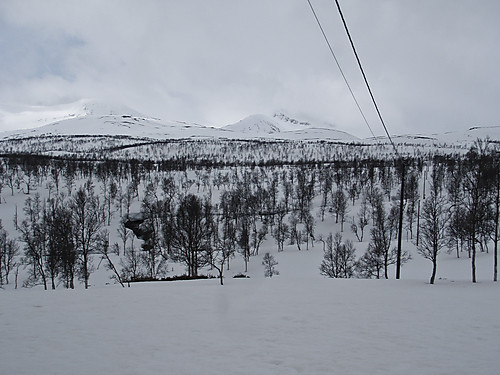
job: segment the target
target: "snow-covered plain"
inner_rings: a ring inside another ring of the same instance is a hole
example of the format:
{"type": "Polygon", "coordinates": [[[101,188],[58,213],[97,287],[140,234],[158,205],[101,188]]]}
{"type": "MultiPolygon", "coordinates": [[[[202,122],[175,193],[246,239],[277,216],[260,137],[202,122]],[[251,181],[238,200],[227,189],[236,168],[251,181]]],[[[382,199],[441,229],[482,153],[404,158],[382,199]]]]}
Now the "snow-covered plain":
{"type": "Polygon", "coordinates": [[[44,291],[37,289],[6,290],[0,292],[0,374],[197,374],[499,374],[500,335],[498,285],[489,280],[491,256],[479,256],[480,283],[472,284],[463,272],[469,265],[468,259],[445,254],[440,274],[446,276],[433,285],[427,283],[428,263],[418,257],[403,268],[403,280],[326,279],[320,276],[317,267],[321,258],[321,245],[307,251],[286,250],[276,255],[281,275],[264,279],[259,256],[251,259],[248,279],[227,278],[224,287],[215,280],[132,284],[128,289],[117,285],[95,286],[90,289],[44,291]]]}

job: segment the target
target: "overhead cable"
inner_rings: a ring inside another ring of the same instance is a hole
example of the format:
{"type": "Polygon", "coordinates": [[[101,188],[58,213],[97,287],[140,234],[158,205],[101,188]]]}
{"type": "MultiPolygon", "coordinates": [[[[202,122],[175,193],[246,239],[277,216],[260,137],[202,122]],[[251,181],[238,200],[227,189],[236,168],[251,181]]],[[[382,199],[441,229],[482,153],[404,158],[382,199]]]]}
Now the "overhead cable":
{"type": "Polygon", "coordinates": [[[335,54],[327,36],[325,32],[310,0],[307,0],[311,10],[322,34],[326,42],[332,56],[345,82],[354,101],[365,123],[369,129],[374,139],[377,139],[366,117],[363,112],[355,95],[345,75],[335,54]]]}
{"type": "MultiPolygon", "coordinates": [[[[352,48],[365,83],[379,118],[382,125],[389,140],[392,145],[397,156],[399,157],[399,153],[392,139],[376,102],[370,86],[360,60],[346,22],[338,0],[335,0],[336,5],[341,18],[352,48]]],[[[310,5],[310,1],[308,0],[308,1],[310,5]]]]}

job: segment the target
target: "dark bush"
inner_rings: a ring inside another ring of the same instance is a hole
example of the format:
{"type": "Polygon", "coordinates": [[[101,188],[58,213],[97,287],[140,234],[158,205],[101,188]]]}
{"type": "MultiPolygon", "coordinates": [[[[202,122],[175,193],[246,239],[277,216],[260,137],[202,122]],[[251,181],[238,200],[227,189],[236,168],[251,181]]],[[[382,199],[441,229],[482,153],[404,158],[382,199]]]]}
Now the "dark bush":
{"type": "Polygon", "coordinates": [[[235,275],[234,274],[233,278],[250,278],[250,276],[240,273],[239,273],[235,275]]]}
{"type": "Polygon", "coordinates": [[[144,282],[165,281],[178,281],[189,280],[208,279],[212,279],[216,278],[216,276],[210,275],[199,275],[195,277],[192,277],[185,274],[181,275],[177,275],[169,277],[157,278],[158,279],[147,277],[140,277],[131,279],[130,282],[144,282]]]}

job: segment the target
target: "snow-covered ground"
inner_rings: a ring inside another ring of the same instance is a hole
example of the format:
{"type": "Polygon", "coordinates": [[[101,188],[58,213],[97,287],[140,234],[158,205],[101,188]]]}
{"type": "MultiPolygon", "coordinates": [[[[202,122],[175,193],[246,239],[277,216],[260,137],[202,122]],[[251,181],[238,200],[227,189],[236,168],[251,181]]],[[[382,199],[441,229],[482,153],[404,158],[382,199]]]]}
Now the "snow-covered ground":
{"type": "Polygon", "coordinates": [[[272,279],[232,279],[223,288],[212,281],[161,283],[134,285],[130,288],[111,287],[74,291],[59,290],[48,293],[32,290],[1,293],[0,348],[2,374],[197,374],[495,374],[499,372],[500,328],[498,322],[498,288],[494,284],[441,283],[433,287],[422,282],[395,281],[314,279],[276,277],[272,279]]]}
{"type": "MultiPolygon", "coordinates": [[[[0,290],[0,374],[7,374],[193,374],[498,374],[500,370],[500,335],[498,285],[490,281],[491,254],[483,254],[478,257],[479,283],[473,285],[468,279],[469,259],[456,259],[451,255],[443,254],[437,285],[428,285],[427,280],[430,263],[417,257],[403,268],[403,280],[326,279],[319,275],[318,267],[322,252],[319,244],[308,251],[298,251],[290,247],[280,254],[275,253],[281,275],[264,279],[260,256],[251,259],[248,279],[226,278],[224,287],[215,280],[132,284],[130,288],[100,284],[98,274],[93,275],[94,286],[90,289],[43,291],[39,289],[0,290]]],[[[235,273],[242,265],[234,262],[232,267],[235,273]]]]}

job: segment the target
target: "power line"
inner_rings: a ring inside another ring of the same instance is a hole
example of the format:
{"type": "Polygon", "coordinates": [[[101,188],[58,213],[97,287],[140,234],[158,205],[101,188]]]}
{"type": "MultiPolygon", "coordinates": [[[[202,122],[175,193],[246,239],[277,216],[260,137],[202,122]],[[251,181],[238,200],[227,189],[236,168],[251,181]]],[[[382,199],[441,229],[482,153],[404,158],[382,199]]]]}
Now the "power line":
{"type": "Polygon", "coordinates": [[[338,0],[335,0],[339,14],[340,14],[345,30],[349,39],[350,43],[363,77],[376,111],[383,126],[388,138],[394,149],[396,156],[401,159],[401,179],[400,202],[398,237],[398,242],[396,262],[396,279],[400,279],[402,248],[402,236],[403,214],[405,183],[405,176],[406,170],[404,161],[401,157],[389,133],[381,114],[367,79],[363,68],[355,47],[346,22],[338,0]]]}
{"type": "Polygon", "coordinates": [[[311,0],[307,0],[311,10],[323,36],[327,44],[331,54],[342,76],[357,107],[365,123],[369,129],[374,139],[377,139],[371,128],[366,117],[363,112],[357,100],[345,75],[335,54],[326,34],[312,5],[310,1],[311,0]]]}
{"type": "MultiPolygon", "coordinates": [[[[349,39],[350,43],[363,77],[365,83],[377,113],[381,123],[382,124],[387,136],[393,147],[395,152],[398,157],[400,156],[398,151],[390,135],[377,104],[368,81],[360,60],[353,41],[346,22],[338,0],[335,0],[339,14],[340,14],[345,30],[349,39]]],[[[308,1],[310,5],[310,1],[308,0],[308,1]]]]}

